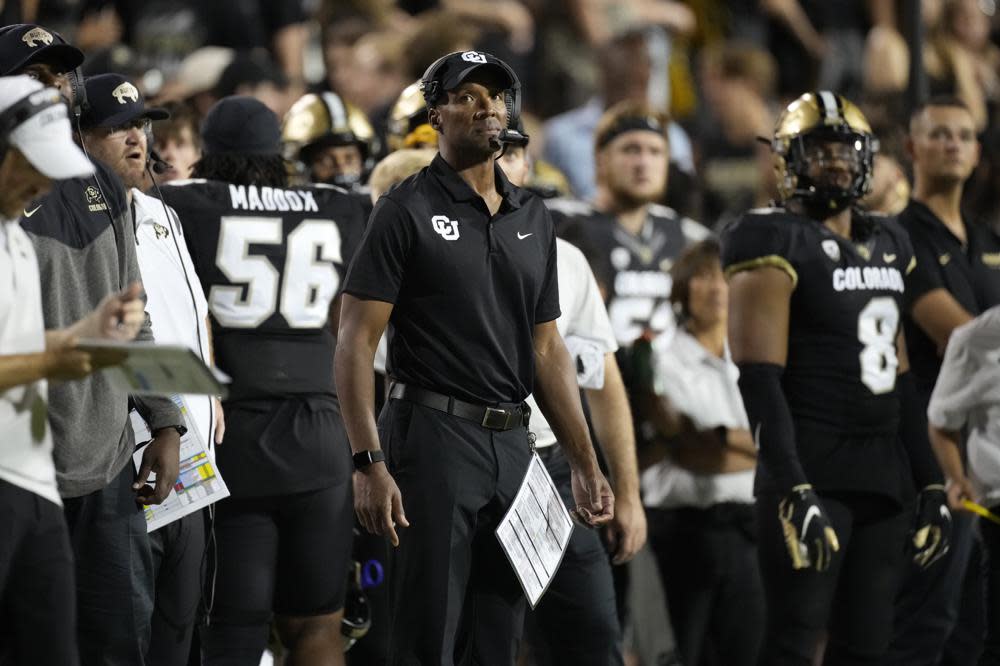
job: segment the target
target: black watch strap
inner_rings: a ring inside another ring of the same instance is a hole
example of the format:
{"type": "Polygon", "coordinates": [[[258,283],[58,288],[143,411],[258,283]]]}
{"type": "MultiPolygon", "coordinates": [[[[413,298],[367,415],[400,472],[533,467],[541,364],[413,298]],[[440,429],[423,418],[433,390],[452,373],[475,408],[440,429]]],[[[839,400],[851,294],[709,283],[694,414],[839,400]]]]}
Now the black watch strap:
{"type": "Polygon", "coordinates": [[[362,470],[377,462],[381,462],[385,460],[385,455],[384,451],[380,449],[374,450],[366,450],[353,454],[353,462],[355,470],[362,470]]]}

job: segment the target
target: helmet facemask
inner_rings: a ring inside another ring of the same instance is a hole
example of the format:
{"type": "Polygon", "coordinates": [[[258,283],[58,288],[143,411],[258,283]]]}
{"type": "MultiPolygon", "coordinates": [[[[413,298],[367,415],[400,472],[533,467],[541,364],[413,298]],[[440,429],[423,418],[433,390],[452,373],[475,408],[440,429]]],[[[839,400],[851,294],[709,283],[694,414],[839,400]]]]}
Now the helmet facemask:
{"type": "Polygon", "coordinates": [[[783,190],[785,199],[799,200],[811,218],[825,219],[842,211],[867,194],[871,189],[874,155],[877,150],[877,142],[871,135],[844,129],[820,128],[792,138],[788,142],[786,155],[778,154],[785,162],[783,190]]]}

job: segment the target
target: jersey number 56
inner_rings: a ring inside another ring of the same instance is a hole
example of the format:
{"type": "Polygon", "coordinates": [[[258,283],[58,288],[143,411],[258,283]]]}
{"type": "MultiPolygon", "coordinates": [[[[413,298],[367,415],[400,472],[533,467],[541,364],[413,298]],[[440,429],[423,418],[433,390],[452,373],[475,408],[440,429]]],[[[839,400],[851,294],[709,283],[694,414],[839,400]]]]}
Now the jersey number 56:
{"type": "Polygon", "coordinates": [[[290,328],[319,328],[327,321],[329,302],[336,296],[340,280],[335,264],[342,264],[340,231],[333,220],[305,219],[283,239],[282,218],[225,216],[221,218],[216,264],[230,282],[248,285],[213,285],[208,300],[213,315],[222,326],[233,328],[254,328],[266,321],[280,304],[280,312],[290,328]],[[285,262],[281,275],[267,257],[250,254],[250,245],[279,245],[285,240],[285,262]]]}

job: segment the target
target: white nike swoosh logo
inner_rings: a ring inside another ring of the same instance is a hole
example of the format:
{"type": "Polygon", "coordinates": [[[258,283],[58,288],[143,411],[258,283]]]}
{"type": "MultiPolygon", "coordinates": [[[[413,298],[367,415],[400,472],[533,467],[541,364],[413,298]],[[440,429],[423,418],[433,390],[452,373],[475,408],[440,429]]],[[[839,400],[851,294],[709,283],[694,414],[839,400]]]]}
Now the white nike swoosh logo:
{"type": "Polygon", "coordinates": [[[812,504],[807,511],[803,525],[802,534],[800,534],[800,539],[804,538],[804,535],[807,533],[809,524],[812,518],[820,516],[820,512],[818,507],[812,504]]]}
{"type": "Polygon", "coordinates": [[[40,205],[35,208],[29,212],[27,209],[24,209],[23,212],[24,217],[29,218],[37,212],[42,206],[43,205],[40,205]]]}
{"type": "Polygon", "coordinates": [[[948,519],[950,520],[951,516],[949,509],[945,506],[943,505],[939,507],[940,514],[941,514],[943,518],[948,519]]]}
{"type": "Polygon", "coordinates": [[[517,234],[518,239],[524,239],[534,234],[532,233],[530,233],[522,235],[519,231],[517,234]]]}

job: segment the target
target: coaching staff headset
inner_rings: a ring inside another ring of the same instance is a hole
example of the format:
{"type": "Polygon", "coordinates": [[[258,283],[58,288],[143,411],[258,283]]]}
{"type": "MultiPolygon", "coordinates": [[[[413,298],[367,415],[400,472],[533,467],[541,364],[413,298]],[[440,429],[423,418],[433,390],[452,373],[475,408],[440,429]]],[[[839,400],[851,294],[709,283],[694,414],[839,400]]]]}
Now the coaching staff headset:
{"type": "Polygon", "coordinates": [[[432,64],[421,80],[430,124],[440,135],[438,154],[430,165],[380,198],[347,275],[335,361],[337,389],[355,460],[355,509],[366,530],[388,536],[394,546],[389,567],[390,621],[389,664],[513,664],[525,609],[523,594],[493,532],[525,477],[531,454],[524,399],[532,391],[564,447],[572,468],[576,515],[590,526],[606,524],[613,515],[613,494],[596,461],[579,400],[574,366],[555,325],[559,312],[554,229],[540,199],[510,184],[494,160],[511,132],[505,129],[519,102],[519,81],[508,65],[488,54],[470,51],[452,53],[432,64]],[[372,363],[379,338],[388,324],[390,398],[376,425],[373,409],[372,363]]]}

